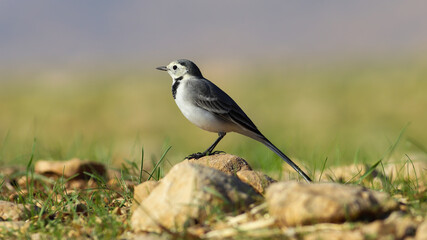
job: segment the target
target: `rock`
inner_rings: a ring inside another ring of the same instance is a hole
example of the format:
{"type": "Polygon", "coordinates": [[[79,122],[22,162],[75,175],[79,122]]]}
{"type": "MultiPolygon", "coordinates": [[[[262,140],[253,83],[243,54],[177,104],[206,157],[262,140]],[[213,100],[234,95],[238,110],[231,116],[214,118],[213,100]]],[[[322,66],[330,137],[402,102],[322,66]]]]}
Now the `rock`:
{"type": "Polygon", "coordinates": [[[389,215],[385,220],[376,220],[372,222],[364,223],[354,223],[332,224],[320,224],[309,226],[296,227],[296,229],[306,229],[306,231],[300,231],[300,235],[304,234],[303,239],[307,240],[316,239],[338,239],[349,240],[353,239],[357,240],[359,239],[363,240],[376,239],[382,240],[395,239],[414,239],[417,222],[414,217],[399,211],[395,211],[389,215]]]}
{"type": "Polygon", "coordinates": [[[384,220],[377,220],[367,224],[361,226],[359,230],[366,236],[370,236],[372,238],[379,239],[377,238],[386,239],[406,239],[407,237],[411,237],[415,236],[417,225],[416,221],[412,217],[401,212],[396,211],[396,212],[391,213],[389,217],[384,220]]]}
{"type": "MultiPolygon", "coordinates": [[[[399,239],[403,239],[407,237],[415,236],[418,224],[414,219],[413,217],[400,211],[396,211],[392,213],[384,220],[383,224],[387,226],[388,225],[390,229],[393,229],[392,235],[397,238],[399,239]]],[[[388,227],[384,227],[380,229],[382,230],[388,227]]]]}
{"type": "Polygon", "coordinates": [[[387,165],[386,166],[384,170],[385,174],[392,180],[396,179],[397,178],[402,177],[407,180],[411,180],[422,179],[426,177],[427,175],[427,161],[422,161],[424,162],[410,162],[398,163],[387,165]]]}
{"type": "Polygon", "coordinates": [[[131,226],[136,231],[146,231],[161,232],[163,228],[178,230],[182,230],[186,227],[193,225],[197,222],[202,222],[215,211],[227,212],[233,210],[238,210],[249,206],[261,197],[251,187],[234,176],[229,175],[214,169],[194,163],[183,162],[174,166],[170,171],[141,203],[139,207],[135,210],[131,218],[131,226]]]}
{"type": "Polygon", "coordinates": [[[371,190],[358,186],[343,185],[335,183],[312,183],[312,184],[293,182],[279,182],[273,184],[267,189],[266,198],[271,216],[275,217],[279,225],[285,226],[304,225],[318,223],[339,223],[348,220],[354,220],[371,216],[379,216],[398,208],[397,202],[390,198],[387,194],[371,190]]]}
{"type": "MultiPolygon", "coordinates": [[[[31,206],[25,206],[22,204],[18,204],[11,202],[5,201],[1,201],[0,199],[0,221],[17,221],[26,220],[27,217],[31,209],[31,206]]],[[[36,210],[38,209],[33,208],[36,210]]]]}
{"type": "MultiPolygon", "coordinates": [[[[414,181],[418,179],[419,180],[427,179],[427,161],[412,161],[414,162],[404,161],[406,162],[388,163],[384,163],[384,169],[378,168],[378,167],[365,179],[369,182],[371,182],[372,178],[382,178],[385,176],[391,181],[397,180],[397,178],[414,181]]],[[[321,181],[325,181],[346,182],[352,180],[357,180],[366,173],[366,172],[370,167],[370,165],[364,164],[352,164],[354,165],[340,166],[335,166],[330,168],[326,170],[322,173],[318,172],[316,175],[315,179],[320,179],[321,181]]],[[[421,184],[424,181],[420,181],[421,184]]]]}
{"type": "Polygon", "coordinates": [[[228,154],[216,154],[214,155],[206,156],[199,159],[192,159],[188,160],[188,162],[202,165],[213,168],[228,174],[235,175],[241,180],[246,183],[253,187],[259,194],[264,194],[266,188],[271,183],[276,181],[261,172],[256,171],[252,171],[252,168],[250,166],[244,159],[234,155],[228,154]]]}
{"type": "Polygon", "coordinates": [[[424,220],[418,227],[416,232],[416,236],[415,239],[418,240],[427,240],[427,220],[424,220]]]}
{"type": "Polygon", "coordinates": [[[86,172],[103,177],[107,178],[107,170],[103,164],[91,161],[85,161],[76,158],[66,161],[56,161],[40,160],[35,163],[35,172],[41,174],[53,174],[57,176],[71,177],[77,174],[77,178],[85,179],[89,179],[91,177],[83,173],[86,172]]]}
{"type": "Polygon", "coordinates": [[[157,181],[149,180],[151,181],[146,181],[138,185],[134,188],[134,200],[131,207],[131,212],[133,212],[140,204],[144,199],[148,197],[151,192],[158,184],[158,182],[157,181]]]}
{"type": "Polygon", "coordinates": [[[254,188],[258,193],[263,194],[265,193],[265,189],[272,183],[277,182],[271,178],[263,173],[258,171],[244,170],[243,170],[236,173],[237,177],[242,181],[248,184],[254,188]]]}
{"type": "Polygon", "coordinates": [[[245,170],[252,170],[252,169],[249,165],[244,159],[234,155],[228,154],[214,154],[216,155],[212,155],[206,156],[198,159],[194,159],[186,160],[190,163],[193,163],[202,165],[213,168],[228,174],[235,174],[240,171],[245,170]]]}
{"type": "MultiPolygon", "coordinates": [[[[416,161],[410,162],[408,161],[400,163],[388,164],[384,166],[384,172],[388,182],[393,182],[393,187],[396,189],[404,189],[408,186],[406,184],[409,182],[414,185],[419,194],[424,195],[427,190],[427,162],[424,158],[424,161],[416,161]]],[[[382,176],[384,176],[383,171],[381,171],[382,176]]]]}

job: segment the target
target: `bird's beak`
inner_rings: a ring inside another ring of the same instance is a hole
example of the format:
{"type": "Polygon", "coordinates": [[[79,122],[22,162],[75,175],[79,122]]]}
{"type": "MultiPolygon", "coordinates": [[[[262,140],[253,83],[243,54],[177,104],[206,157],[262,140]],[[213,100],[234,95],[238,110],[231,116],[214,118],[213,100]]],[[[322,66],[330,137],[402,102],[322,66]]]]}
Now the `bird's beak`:
{"type": "Polygon", "coordinates": [[[166,66],[161,66],[156,68],[157,70],[166,71],[168,70],[166,66]]]}

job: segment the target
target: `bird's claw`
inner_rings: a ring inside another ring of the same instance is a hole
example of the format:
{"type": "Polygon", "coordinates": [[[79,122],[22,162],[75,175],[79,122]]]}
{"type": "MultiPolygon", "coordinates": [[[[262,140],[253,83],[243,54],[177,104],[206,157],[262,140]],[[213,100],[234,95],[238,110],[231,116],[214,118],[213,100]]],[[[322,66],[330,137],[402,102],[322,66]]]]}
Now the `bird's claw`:
{"type": "Polygon", "coordinates": [[[199,152],[191,154],[184,158],[187,159],[198,159],[202,157],[207,156],[219,154],[226,153],[223,151],[216,151],[208,153],[203,152],[199,152]]]}
{"type": "Polygon", "coordinates": [[[221,154],[225,154],[225,152],[223,151],[215,151],[210,153],[207,155],[212,155],[221,154]]]}
{"type": "Polygon", "coordinates": [[[206,154],[201,152],[199,152],[191,154],[184,158],[185,159],[198,159],[202,157],[206,156],[206,154]]]}

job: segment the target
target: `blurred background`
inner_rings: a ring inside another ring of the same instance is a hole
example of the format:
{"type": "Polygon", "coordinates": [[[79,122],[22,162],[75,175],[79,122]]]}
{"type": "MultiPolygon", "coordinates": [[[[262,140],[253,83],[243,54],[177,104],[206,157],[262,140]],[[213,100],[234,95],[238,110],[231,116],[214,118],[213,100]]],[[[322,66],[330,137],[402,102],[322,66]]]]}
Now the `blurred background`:
{"type": "MultiPolygon", "coordinates": [[[[311,1],[169,1],[34,1],[26,2],[3,0],[0,4],[0,164],[26,164],[32,155],[37,159],[68,159],[74,157],[101,161],[115,167],[125,160],[140,161],[142,147],[146,159],[157,160],[168,146],[173,146],[166,157],[171,165],[189,154],[206,149],[217,136],[199,129],[187,121],[178,110],[171,95],[171,80],[167,73],[156,71],[155,67],[168,64],[172,60],[186,58],[194,61],[201,69],[205,77],[213,81],[233,97],[268,138],[291,157],[311,169],[319,169],[327,158],[327,165],[357,162],[373,163],[384,157],[395,143],[399,143],[394,155],[398,158],[411,158],[426,153],[427,133],[427,5],[426,1],[379,1],[373,2],[311,1]]],[[[218,149],[242,156],[257,168],[280,168],[281,161],[259,143],[236,134],[230,134],[219,144],[218,149]]]]}

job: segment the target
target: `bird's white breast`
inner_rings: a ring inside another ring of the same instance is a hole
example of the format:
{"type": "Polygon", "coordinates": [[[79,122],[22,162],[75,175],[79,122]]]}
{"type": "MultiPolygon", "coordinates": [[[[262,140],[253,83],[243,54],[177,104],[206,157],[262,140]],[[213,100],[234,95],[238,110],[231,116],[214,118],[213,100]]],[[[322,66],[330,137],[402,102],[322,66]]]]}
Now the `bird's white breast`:
{"type": "Polygon", "coordinates": [[[200,128],[208,131],[215,132],[228,132],[233,131],[232,125],[225,121],[221,119],[212,113],[197,106],[191,97],[192,93],[188,91],[189,89],[187,88],[186,81],[182,81],[177,89],[175,101],[181,111],[186,118],[191,122],[200,128]]]}

